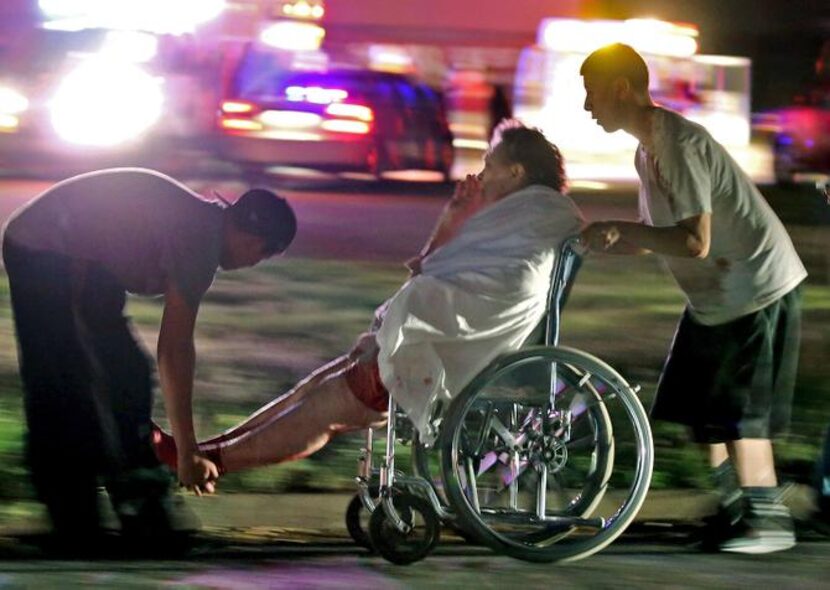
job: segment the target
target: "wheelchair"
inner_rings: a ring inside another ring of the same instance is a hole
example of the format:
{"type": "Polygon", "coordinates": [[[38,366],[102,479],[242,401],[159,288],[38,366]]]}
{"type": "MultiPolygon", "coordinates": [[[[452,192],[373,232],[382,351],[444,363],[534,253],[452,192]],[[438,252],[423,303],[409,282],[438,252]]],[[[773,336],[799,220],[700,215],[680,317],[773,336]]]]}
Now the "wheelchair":
{"type": "Polygon", "coordinates": [[[638,513],[649,488],[653,465],[653,442],[648,419],[634,387],[603,361],[582,351],[558,345],[561,312],[581,263],[578,239],[573,237],[561,246],[551,277],[542,345],[528,346],[501,356],[476,376],[445,410],[432,412],[438,435],[433,445],[426,445],[391,397],[385,444],[379,468],[373,466],[374,432],[368,430],[358,463],[358,491],[345,512],[347,529],[355,542],[396,564],[408,564],[424,558],[437,546],[443,524],[467,540],[515,558],[533,562],[569,561],[584,558],[606,547],[623,533],[638,513]],[[396,444],[411,445],[411,475],[396,470],[396,444]]]}

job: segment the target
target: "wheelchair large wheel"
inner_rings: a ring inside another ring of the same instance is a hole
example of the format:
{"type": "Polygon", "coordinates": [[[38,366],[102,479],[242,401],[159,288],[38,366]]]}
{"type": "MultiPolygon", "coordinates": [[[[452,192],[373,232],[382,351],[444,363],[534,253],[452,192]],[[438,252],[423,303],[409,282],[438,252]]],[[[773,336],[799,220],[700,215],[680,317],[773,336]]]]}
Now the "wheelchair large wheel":
{"type": "Polygon", "coordinates": [[[442,473],[450,503],[464,529],[498,552],[529,561],[545,562],[579,559],[600,550],[617,538],[634,519],[644,500],[649,486],[653,463],[653,444],[647,416],[633,389],[610,366],[583,352],[568,348],[534,347],[504,356],[475,378],[453,402],[441,427],[442,473]]]}

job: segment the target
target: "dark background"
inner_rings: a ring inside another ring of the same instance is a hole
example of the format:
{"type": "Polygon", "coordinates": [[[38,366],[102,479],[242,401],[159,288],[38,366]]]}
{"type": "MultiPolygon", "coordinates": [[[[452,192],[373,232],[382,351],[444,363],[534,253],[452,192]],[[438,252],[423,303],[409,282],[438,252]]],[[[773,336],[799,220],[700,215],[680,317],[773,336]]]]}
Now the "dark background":
{"type": "Polygon", "coordinates": [[[815,61],[824,42],[830,40],[830,0],[683,0],[675,2],[664,0],[596,0],[588,3],[593,16],[604,18],[627,18],[652,16],[669,20],[695,23],[700,29],[700,53],[738,55],[752,58],[752,111],[761,111],[786,104],[814,74],[815,61]]]}

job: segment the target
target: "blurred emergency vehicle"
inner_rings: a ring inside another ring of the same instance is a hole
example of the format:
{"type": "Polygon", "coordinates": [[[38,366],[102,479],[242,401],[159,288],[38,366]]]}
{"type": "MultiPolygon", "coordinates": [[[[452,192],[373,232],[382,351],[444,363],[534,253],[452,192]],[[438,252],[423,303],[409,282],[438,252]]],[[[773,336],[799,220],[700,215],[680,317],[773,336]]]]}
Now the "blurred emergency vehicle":
{"type": "Polygon", "coordinates": [[[650,69],[650,89],[656,101],[703,125],[744,167],[752,169],[753,163],[748,151],[750,138],[750,61],[743,57],[698,55],[697,27],[649,19],[613,20],[587,20],[551,18],[542,20],[538,29],[536,44],[523,50],[517,65],[514,87],[514,115],[526,123],[540,128],[564,153],[571,179],[600,180],[630,180],[636,173],[631,161],[637,139],[621,131],[609,135],[596,125],[583,107],[585,95],[579,70],[584,59],[595,49],[614,42],[624,42],[639,50],[650,69]]]}

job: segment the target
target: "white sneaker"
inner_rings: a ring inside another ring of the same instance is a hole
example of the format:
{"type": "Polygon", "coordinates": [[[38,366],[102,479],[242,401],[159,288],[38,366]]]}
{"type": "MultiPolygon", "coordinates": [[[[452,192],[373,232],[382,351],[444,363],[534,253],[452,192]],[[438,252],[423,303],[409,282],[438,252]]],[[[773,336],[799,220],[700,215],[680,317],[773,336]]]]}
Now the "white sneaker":
{"type": "Polygon", "coordinates": [[[792,548],[796,543],[792,518],[790,513],[786,506],[777,503],[765,505],[754,505],[750,511],[736,526],[733,533],[719,544],[719,551],[749,554],[763,554],[786,550],[792,548]]]}

